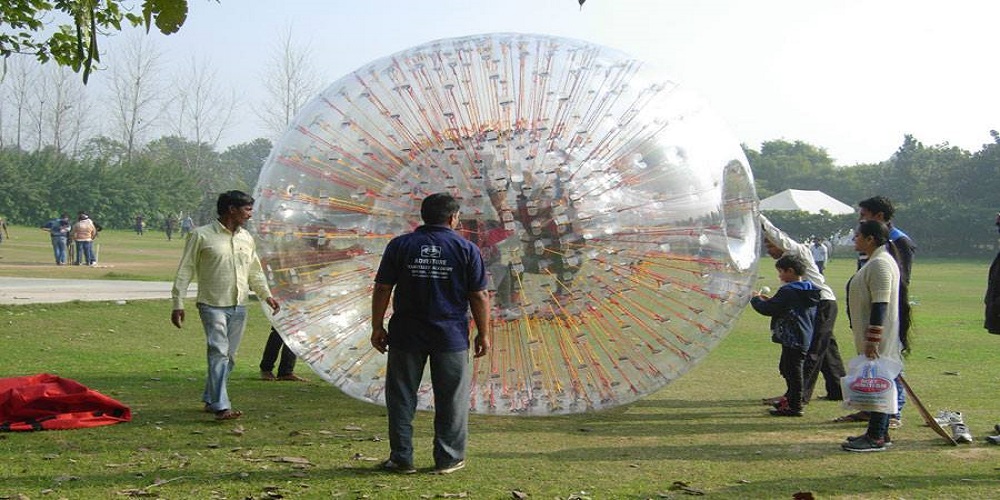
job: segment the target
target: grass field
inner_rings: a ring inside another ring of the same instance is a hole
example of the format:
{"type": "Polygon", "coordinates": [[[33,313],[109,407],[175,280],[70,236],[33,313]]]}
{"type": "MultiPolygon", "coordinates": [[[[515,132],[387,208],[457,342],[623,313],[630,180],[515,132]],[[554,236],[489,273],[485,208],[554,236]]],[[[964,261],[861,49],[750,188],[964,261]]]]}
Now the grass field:
{"type": "MultiPolygon", "coordinates": [[[[924,426],[912,405],[904,409],[904,426],[892,434],[896,445],[885,453],[849,454],[838,449],[844,437],[862,432],[860,425],[830,423],[846,411],[834,402],[814,401],[801,419],[770,418],[758,400],[784,390],[776,369],[778,347],[770,343],[766,320],[748,309],[726,340],[684,378],[634,404],[589,414],[542,418],[472,416],[468,468],[450,476],[386,475],[371,469],[387,452],[384,409],[348,398],[301,366],[300,372],[314,381],[302,384],[258,381],[256,364],[268,330],[261,312],[255,307],[230,389],[235,405],[247,414],[241,420],[218,423],[199,410],[205,362],[202,332],[194,322],[179,331],[169,324],[169,301],[139,301],[0,307],[0,377],[48,372],[71,378],[127,403],[135,412],[132,423],[83,430],[0,434],[0,498],[56,498],[79,499],[155,496],[163,498],[513,498],[515,490],[537,499],[684,498],[699,491],[709,498],[790,498],[797,492],[811,492],[817,498],[996,498],[1000,489],[1000,448],[982,442],[1000,417],[996,396],[1000,372],[995,366],[998,339],[981,329],[982,299],[988,262],[917,260],[914,268],[915,346],[906,366],[907,379],[932,411],[948,408],[963,411],[976,443],[951,448],[924,426]]],[[[0,244],[0,276],[170,279],[181,242],[166,242],[161,233],[104,232],[100,268],[53,267],[46,233],[30,228],[15,228],[15,239],[0,244]]],[[[417,421],[417,466],[430,467],[431,414],[419,414],[417,421]]],[[[838,258],[827,272],[840,297],[854,262],[838,258]]],[[[837,335],[846,358],[851,350],[842,301],[837,335]]],[[[777,287],[770,261],[762,263],[762,284],[777,287]]]]}

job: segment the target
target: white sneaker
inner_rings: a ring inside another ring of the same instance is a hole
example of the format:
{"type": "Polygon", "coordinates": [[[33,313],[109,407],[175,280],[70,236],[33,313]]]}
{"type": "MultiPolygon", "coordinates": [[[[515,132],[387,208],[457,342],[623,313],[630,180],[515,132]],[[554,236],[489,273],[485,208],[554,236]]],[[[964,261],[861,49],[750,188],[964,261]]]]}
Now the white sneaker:
{"type": "Polygon", "coordinates": [[[964,423],[958,422],[952,422],[950,425],[952,432],[952,436],[955,441],[959,443],[971,443],[973,440],[968,428],[964,423]]]}
{"type": "Polygon", "coordinates": [[[964,421],[962,413],[957,411],[943,410],[937,413],[935,420],[938,424],[943,426],[948,425],[955,423],[964,423],[964,421]]]}
{"type": "Polygon", "coordinates": [[[465,467],[466,463],[464,459],[449,466],[433,469],[432,474],[440,475],[449,474],[462,469],[465,467]]]}

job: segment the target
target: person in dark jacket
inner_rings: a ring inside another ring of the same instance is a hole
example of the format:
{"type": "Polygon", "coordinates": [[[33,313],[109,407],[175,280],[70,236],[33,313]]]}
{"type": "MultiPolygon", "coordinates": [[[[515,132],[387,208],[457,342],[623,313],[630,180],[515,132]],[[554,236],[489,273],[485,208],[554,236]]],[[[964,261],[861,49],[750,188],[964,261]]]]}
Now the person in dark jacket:
{"type": "MultiPolygon", "coordinates": [[[[984,327],[990,334],[1000,334],[1000,252],[990,266],[988,277],[988,286],[984,300],[985,306],[985,318],[984,327]]],[[[1000,232],[1000,214],[998,212],[995,223],[1000,232]]]]}
{"type": "Polygon", "coordinates": [[[786,382],[785,399],[769,412],[774,416],[803,416],[803,368],[806,355],[812,342],[817,308],[820,301],[820,289],[803,277],[807,265],[800,256],[786,255],[778,259],[775,264],[779,279],[784,283],[773,297],[769,297],[755,293],[750,302],[755,311],[771,318],[770,327],[772,334],[772,341],[783,345],[779,365],[779,371],[786,382]]]}

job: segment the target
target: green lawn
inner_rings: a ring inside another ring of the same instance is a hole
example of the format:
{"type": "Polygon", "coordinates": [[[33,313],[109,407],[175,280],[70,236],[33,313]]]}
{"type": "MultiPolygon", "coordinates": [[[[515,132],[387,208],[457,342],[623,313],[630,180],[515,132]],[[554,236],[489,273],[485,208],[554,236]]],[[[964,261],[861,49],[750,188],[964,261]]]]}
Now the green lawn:
{"type": "MultiPolygon", "coordinates": [[[[300,372],[314,381],[304,384],[257,381],[257,363],[268,330],[261,311],[255,306],[230,391],[235,405],[247,414],[241,420],[218,423],[199,410],[205,365],[202,333],[195,321],[178,330],[169,325],[169,301],[0,306],[2,377],[48,372],[72,378],[130,405],[135,415],[131,423],[85,430],[0,434],[0,498],[108,498],[149,495],[164,498],[512,498],[515,489],[535,498],[687,498],[677,481],[712,498],[791,498],[797,491],[811,491],[816,498],[994,498],[1000,490],[1000,449],[981,440],[1000,419],[996,396],[1000,372],[995,366],[998,339],[981,329],[982,299],[988,262],[917,260],[914,270],[915,346],[906,366],[907,379],[931,410],[961,409],[977,442],[951,448],[924,426],[912,404],[904,412],[904,426],[893,434],[895,446],[885,453],[849,454],[838,449],[842,438],[862,432],[861,426],[829,422],[846,411],[834,402],[814,401],[801,419],[770,418],[758,400],[784,390],[776,368],[779,347],[769,342],[766,319],[748,309],[728,338],[701,363],[680,380],[635,404],[590,414],[542,418],[472,416],[468,468],[449,476],[395,476],[371,471],[387,453],[384,409],[348,398],[303,367],[300,372]]],[[[48,237],[40,230],[16,228],[15,239],[0,245],[0,276],[72,277],[170,279],[181,242],[166,242],[161,233],[104,232],[100,269],[49,266],[48,237]]],[[[417,417],[417,467],[431,466],[431,414],[417,417]]],[[[829,269],[830,282],[840,297],[854,262],[840,258],[829,269]]],[[[837,335],[847,358],[851,349],[842,300],[837,335]]],[[[761,284],[777,287],[772,265],[764,261],[761,284]]]]}

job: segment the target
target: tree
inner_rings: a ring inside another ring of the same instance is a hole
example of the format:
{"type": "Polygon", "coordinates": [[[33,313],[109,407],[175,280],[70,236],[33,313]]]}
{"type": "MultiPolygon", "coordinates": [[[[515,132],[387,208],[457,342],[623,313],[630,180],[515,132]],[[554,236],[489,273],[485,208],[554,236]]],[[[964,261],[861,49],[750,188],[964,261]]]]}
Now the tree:
{"type": "Polygon", "coordinates": [[[135,152],[141,145],[146,133],[153,128],[163,111],[161,84],[157,77],[159,73],[160,53],[145,37],[135,36],[131,43],[125,43],[121,54],[122,64],[115,65],[112,73],[111,90],[112,113],[115,121],[116,133],[126,147],[127,160],[130,160],[135,152]]]}
{"type": "Polygon", "coordinates": [[[275,47],[263,79],[267,96],[265,103],[257,111],[259,117],[276,138],[285,132],[295,115],[308,100],[313,97],[318,86],[316,82],[317,78],[310,60],[311,52],[308,47],[297,46],[293,43],[291,27],[286,30],[280,43],[275,47]]]}
{"type": "Polygon", "coordinates": [[[801,141],[790,142],[782,140],[764,142],[759,153],[744,146],[744,150],[754,173],[758,195],[763,198],[788,188],[803,189],[818,189],[823,179],[833,174],[835,165],[826,150],[801,141]]]}
{"type": "Polygon", "coordinates": [[[32,55],[44,63],[52,60],[62,66],[70,67],[76,72],[82,72],[83,82],[87,82],[95,62],[100,62],[98,39],[101,35],[123,30],[123,25],[144,26],[147,32],[153,25],[165,36],[177,32],[186,20],[188,9],[188,0],[142,0],[141,14],[134,14],[128,11],[135,2],[123,0],[59,0],[54,2],[43,0],[9,0],[0,3],[0,54],[6,59],[15,54],[32,55]],[[50,26],[50,19],[55,19],[58,24],[53,31],[50,26]]]}
{"type": "Polygon", "coordinates": [[[235,189],[242,189],[248,192],[255,186],[261,170],[272,149],[272,144],[270,140],[263,138],[259,138],[249,142],[240,144],[229,147],[220,157],[223,166],[230,174],[230,178],[234,181],[235,189]]]}
{"type": "Polygon", "coordinates": [[[45,71],[43,88],[47,91],[45,101],[40,113],[42,123],[41,131],[46,137],[40,139],[42,144],[51,146],[60,152],[76,152],[86,125],[86,117],[89,116],[87,96],[82,83],[73,77],[69,69],[61,66],[51,66],[45,71]]]}
{"type": "MultiPolygon", "coordinates": [[[[173,85],[177,90],[176,97],[172,99],[169,111],[175,134],[193,141],[197,144],[207,143],[213,150],[217,147],[221,137],[231,125],[237,100],[235,94],[231,89],[227,92],[220,88],[211,64],[192,59],[190,69],[173,85]]],[[[201,163],[202,157],[193,158],[193,163],[201,163]]]]}
{"type": "Polygon", "coordinates": [[[27,123],[29,111],[37,83],[40,78],[38,67],[19,61],[11,66],[9,73],[0,82],[5,90],[5,98],[11,105],[13,115],[9,127],[13,128],[13,138],[10,142],[18,148],[22,148],[22,142],[25,138],[25,130],[27,123]]]}

